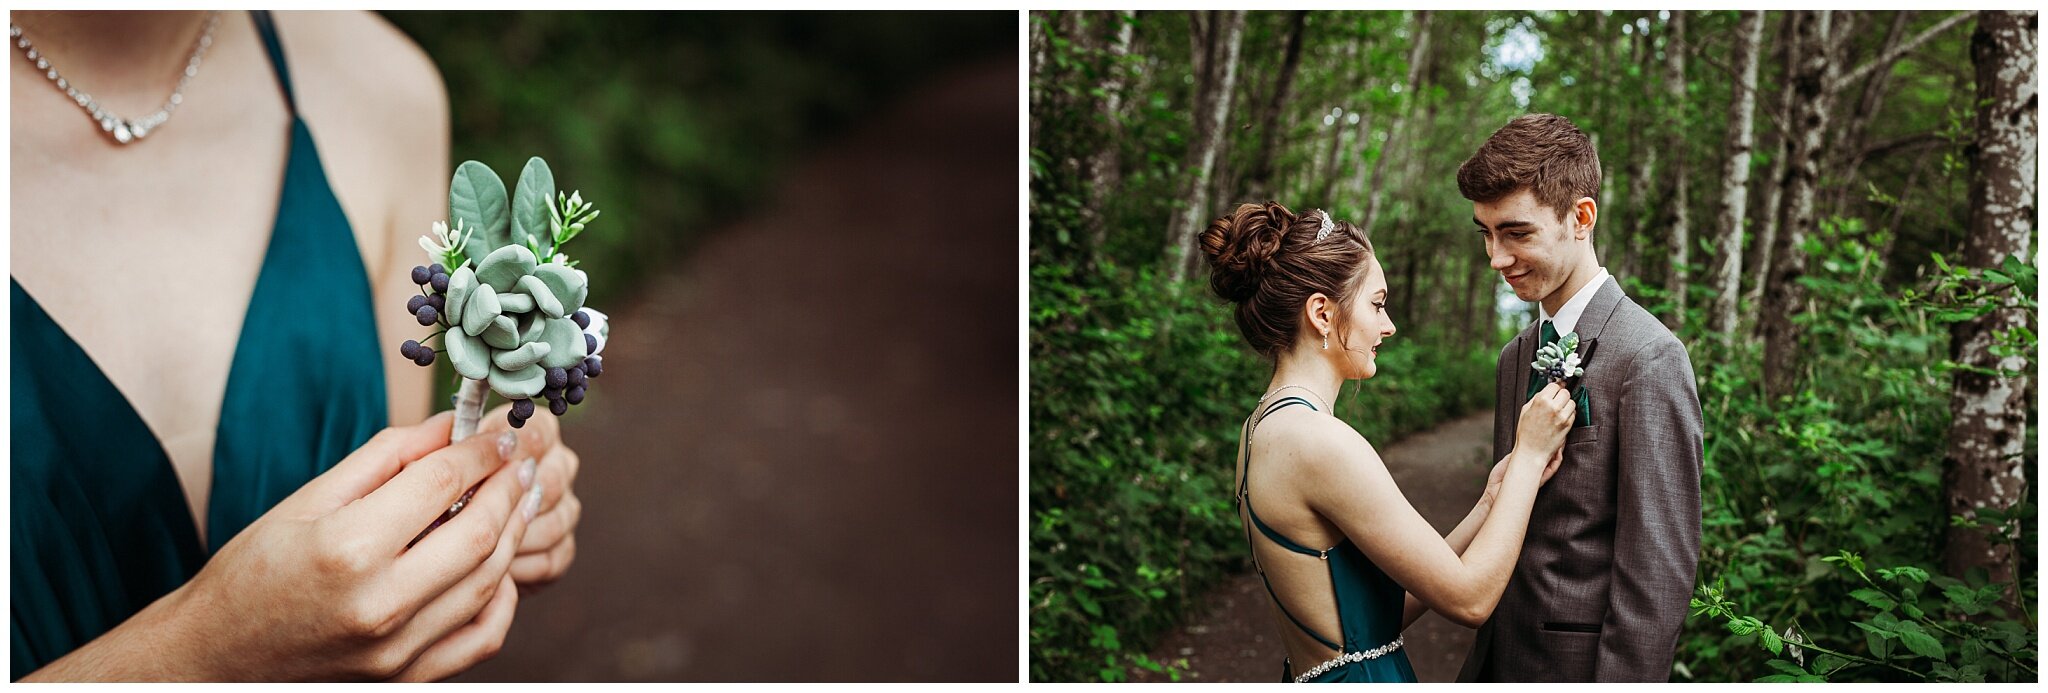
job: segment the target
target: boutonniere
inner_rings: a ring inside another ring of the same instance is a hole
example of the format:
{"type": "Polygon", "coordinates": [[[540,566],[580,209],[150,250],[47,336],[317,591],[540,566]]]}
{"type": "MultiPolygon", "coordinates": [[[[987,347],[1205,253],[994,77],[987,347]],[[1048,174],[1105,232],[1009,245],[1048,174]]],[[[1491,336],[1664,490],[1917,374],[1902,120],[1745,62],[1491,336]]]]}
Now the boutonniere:
{"type": "Polygon", "coordinates": [[[1564,334],[1557,342],[1541,347],[1537,352],[1537,357],[1532,366],[1539,376],[1564,386],[1566,380],[1583,376],[1583,357],[1577,353],[1579,339],[1575,332],[1564,334]]]}
{"type": "Polygon", "coordinates": [[[446,354],[460,378],[451,443],[473,435],[491,392],[511,402],[509,425],[521,428],[535,412],[534,397],[544,397],[555,416],[584,400],[590,380],[603,372],[601,353],[609,334],[606,315],[584,305],[590,279],[562,249],[600,215],[578,192],[561,194],[545,161],[537,156],[528,161],[511,196],[499,176],[480,161],[466,161],[456,169],[449,194],[452,223],[436,222],[431,233],[419,240],[431,263],[413,268],[411,277],[422,289],[406,306],[422,326],[439,328],[422,340],[405,340],[399,352],[421,366],[430,366],[439,354],[446,354]],[[421,342],[440,337],[439,349],[421,342]]]}
{"type": "Polygon", "coordinates": [[[1538,376],[1565,387],[1571,394],[1577,408],[1574,426],[1591,426],[1591,403],[1588,391],[1578,386],[1597,344],[1597,339],[1586,340],[1581,351],[1579,337],[1574,332],[1561,336],[1557,342],[1539,349],[1532,366],[1538,376]]]}

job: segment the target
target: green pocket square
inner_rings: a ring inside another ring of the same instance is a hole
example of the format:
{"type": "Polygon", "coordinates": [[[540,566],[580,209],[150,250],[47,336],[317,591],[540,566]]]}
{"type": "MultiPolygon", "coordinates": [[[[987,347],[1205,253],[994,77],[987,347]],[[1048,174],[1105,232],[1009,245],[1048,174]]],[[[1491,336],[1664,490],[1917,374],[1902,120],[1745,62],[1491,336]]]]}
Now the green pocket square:
{"type": "Polygon", "coordinates": [[[1575,391],[1574,400],[1576,407],[1576,414],[1575,427],[1582,427],[1592,425],[1590,406],[1590,393],[1582,386],[1575,391]]]}

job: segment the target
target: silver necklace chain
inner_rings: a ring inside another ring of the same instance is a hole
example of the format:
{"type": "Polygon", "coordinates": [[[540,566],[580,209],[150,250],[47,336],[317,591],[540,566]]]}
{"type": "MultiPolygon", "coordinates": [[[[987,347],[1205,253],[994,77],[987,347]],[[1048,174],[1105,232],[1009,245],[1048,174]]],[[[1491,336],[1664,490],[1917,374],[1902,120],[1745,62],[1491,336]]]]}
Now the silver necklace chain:
{"type": "Polygon", "coordinates": [[[164,105],[154,113],[134,119],[125,119],[115,115],[63,76],[32,43],[17,24],[10,23],[10,34],[16,46],[37,69],[43,71],[46,78],[84,110],[115,143],[125,145],[142,138],[165,123],[183,102],[182,93],[198,72],[206,52],[213,42],[213,34],[218,23],[219,11],[210,11],[203,31],[194,46],[176,86],[164,105]]]}
{"type": "Polygon", "coordinates": [[[1315,392],[1305,386],[1299,385],[1284,385],[1265,393],[1258,399],[1258,403],[1263,404],[1268,397],[1283,390],[1290,389],[1300,389],[1312,396],[1314,396],[1318,403],[1323,404],[1323,411],[1327,412],[1330,411],[1329,405],[1315,392]]]}

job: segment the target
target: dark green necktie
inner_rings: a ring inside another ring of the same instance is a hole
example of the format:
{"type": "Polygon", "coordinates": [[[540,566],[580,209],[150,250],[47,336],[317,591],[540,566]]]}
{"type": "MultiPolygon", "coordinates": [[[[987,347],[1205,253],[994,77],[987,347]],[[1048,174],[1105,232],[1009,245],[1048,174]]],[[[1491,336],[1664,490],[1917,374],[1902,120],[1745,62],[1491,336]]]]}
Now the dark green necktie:
{"type": "MultiPolygon", "coordinates": [[[[1541,323],[1539,350],[1559,341],[1560,337],[1551,321],[1546,320],[1541,323]]],[[[1535,373],[1531,366],[1532,373],[1525,398],[1525,402],[1531,399],[1549,383],[1548,379],[1539,373],[1535,373]]]]}

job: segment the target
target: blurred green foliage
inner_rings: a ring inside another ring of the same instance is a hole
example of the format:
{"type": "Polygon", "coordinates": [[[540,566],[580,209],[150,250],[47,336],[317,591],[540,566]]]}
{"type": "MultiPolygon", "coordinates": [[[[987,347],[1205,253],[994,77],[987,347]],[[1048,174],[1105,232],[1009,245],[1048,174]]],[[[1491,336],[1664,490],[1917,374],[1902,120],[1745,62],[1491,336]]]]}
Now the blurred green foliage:
{"type": "Polygon", "coordinates": [[[705,233],[766,203],[778,174],[858,118],[958,64],[1015,55],[1016,15],[1010,12],[488,12],[406,11],[383,14],[433,56],[445,82],[451,106],[453,162],[476,159],[502,171],[517,171],[530,155],[548,159],[563,190],[579,190],[605,214],[572,248],[582,267],[605,280],[592,286],[592,305],[614,306],[642,280],[702,239],[705,233]]]}

